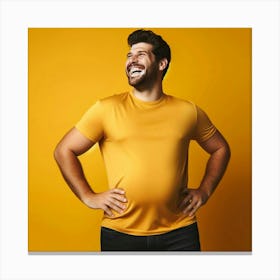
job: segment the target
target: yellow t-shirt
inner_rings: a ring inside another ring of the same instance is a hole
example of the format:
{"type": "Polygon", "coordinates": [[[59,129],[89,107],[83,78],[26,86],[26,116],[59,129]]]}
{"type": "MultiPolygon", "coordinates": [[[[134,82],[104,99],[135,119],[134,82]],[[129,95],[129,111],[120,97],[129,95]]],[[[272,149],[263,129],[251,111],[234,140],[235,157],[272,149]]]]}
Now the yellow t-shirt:
{"type": "Polygon", "coordinates": [[[193,103],[164,94],[159,100],[148,102],[141,101],[130,92],[108,97],[98,101],[88,110],[75,126],[81,133],[94,142],[98,142],[105,164],[108,178],[109,188],[122,188],[126,191],[127,207],[123,214],[113,213],[116,215],[112,218],[104,215],[102,222],[103,226],[126,233],[136,235],[150,235],[164,233],[174,229],[189,225],[195,221],[195,217],[189,217],[183,214],[178,208],[178,203],[180,199],[180,193],[188,184],[188,150],[190,140],[204,141],[208,139],[215,133],[216,129],[204,112],[193,103]]]}

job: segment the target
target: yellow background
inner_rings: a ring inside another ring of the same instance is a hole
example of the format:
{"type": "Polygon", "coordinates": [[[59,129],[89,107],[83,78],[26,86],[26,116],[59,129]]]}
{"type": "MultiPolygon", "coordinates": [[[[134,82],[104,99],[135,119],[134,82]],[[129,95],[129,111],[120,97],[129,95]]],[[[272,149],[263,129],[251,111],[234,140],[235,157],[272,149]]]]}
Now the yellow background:
{"type": "MultiPolygon", "coordinates": [[[[124,70],[124,65],[128,48],[126,41],[128,36],[134,29],[127,28],[49,29],[32,28],[28,30],[29,133],[29,162],[28,166],[29,188],[29,236],[28,245],[29,251],[100,251],[99,234],[102,210],[92,210],[83,205],[69,189],[63,179],[53,158],[53,150],[60,139],[79,119],[82,115],[97,99],[129,90],[124,70]]],[[[227,139],[231,147],[232,155],[228,169],[218,188],[206,205],[199,210],[198,217],[202,247],[202,251],[251,251],[251,245],[251,87],[251,28],[151,28],[169,43],[172,53],[172,61],[164,81],[164,91],[169,94],[193,101],[205,110],[214,123],[227,139]]],[[[96,192],[106,190],[107,182],[103,162],[97,146],[81,157],[87,178],[96,192]]],[[[196,143],[192,143],[190,149],[190,162],[189,166],[190,186],[194,187],[198,185],[203,174],[207,156],[196,143]]]]}

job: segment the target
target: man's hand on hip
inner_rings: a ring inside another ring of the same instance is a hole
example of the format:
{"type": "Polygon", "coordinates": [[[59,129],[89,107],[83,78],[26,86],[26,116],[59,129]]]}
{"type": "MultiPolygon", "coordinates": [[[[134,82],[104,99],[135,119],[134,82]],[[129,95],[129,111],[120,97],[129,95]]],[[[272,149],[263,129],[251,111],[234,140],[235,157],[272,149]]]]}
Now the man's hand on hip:
{"type": "Polygon", "coordinates": [[[95,209],[103,209],[106,215],[110,217],[114,217],[114,215],[112,211],[113,210],[119,213],[119,214],[123,213],[126,207],[126,204],[127,200],[125,196],[125,191],[119,188],[115,188],[101,193],[89,193],[82,201],[89,207],[95,209]]]}
{"type": "Polygon", "coordinates": [[[194,216],[196,212],[200,207],[206,203],[209,197],[207,193],[200,189],[186,189],[183,193],[183,200],[182,198],[180,205],[179,203],[179,208],[182,209],[183,213],[188,215],[190,216],[194,216]]]}

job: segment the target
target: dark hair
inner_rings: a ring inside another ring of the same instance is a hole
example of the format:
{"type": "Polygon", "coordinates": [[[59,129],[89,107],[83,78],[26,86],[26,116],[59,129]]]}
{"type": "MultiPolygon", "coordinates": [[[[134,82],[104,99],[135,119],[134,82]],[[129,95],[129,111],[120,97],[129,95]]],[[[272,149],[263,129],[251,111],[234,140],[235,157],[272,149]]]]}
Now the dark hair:
{"type": "Polygon", "coordinates": [[[162,60],[160,59],[166,58],[168,62],[166,67],[163,72],[163,77],[164,77],[168,69],[170,61],[171,61],[171,51],[169,45],[163,40],[161,36],[156,34],[152,31],[150,30],[146,30],[140,29],[133,32],[129,35],[127,40],[130,47],[135,44],[142,42],[151,44],[153,46],[153,50],[152,51],[155,56],[157,61],[162,60]]]}

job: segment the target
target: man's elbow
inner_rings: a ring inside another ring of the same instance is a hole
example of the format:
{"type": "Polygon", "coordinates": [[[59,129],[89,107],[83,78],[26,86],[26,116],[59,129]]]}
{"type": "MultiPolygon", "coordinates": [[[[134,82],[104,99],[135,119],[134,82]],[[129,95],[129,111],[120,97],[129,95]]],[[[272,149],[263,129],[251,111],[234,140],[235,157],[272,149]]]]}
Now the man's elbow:
{"type": "Polygon", "coordinates": [[[223,150],[224,156],[227,162],[230,160],[231,154],[231,150],[229,145],[226,141],[225,144],[223,146],[223,150]]]}
{"type": "Polygon", "coordinates": [[[58,164],[67,154],[67,148],[63,145],[60,143],[55,147],[53,154],[54,158],[58,164]]]}
{"type": "Polygon", "coordinates": [[[58,162],[60,155],[60,150],[59,143],[55,148],[53,154],[54,158],[56,161],[57,162],[58,162]]]}

